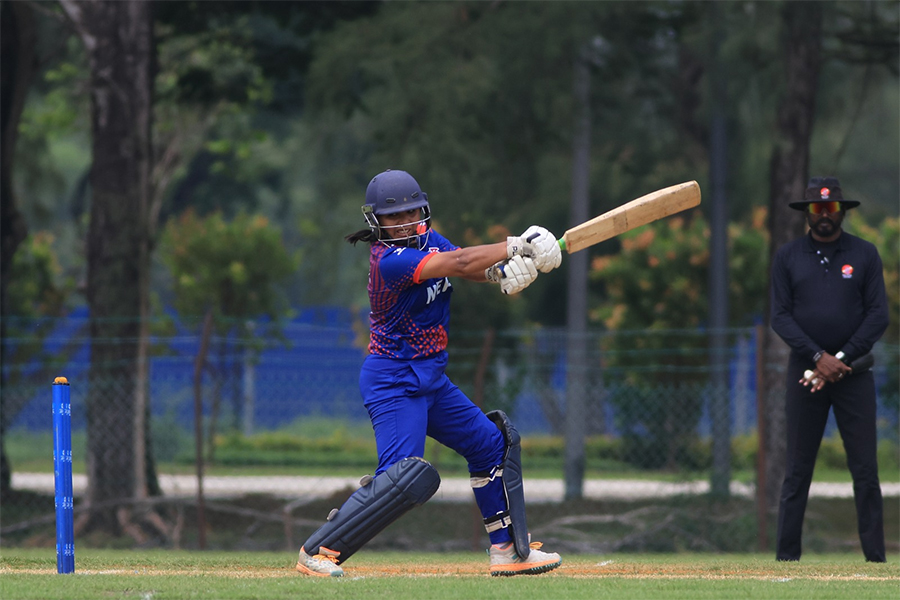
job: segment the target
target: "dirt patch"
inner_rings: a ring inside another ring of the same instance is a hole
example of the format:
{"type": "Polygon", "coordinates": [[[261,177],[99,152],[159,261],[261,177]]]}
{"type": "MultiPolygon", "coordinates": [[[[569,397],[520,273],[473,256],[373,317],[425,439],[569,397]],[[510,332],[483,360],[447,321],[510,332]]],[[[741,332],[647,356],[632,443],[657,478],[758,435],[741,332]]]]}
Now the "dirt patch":
{"type": "MultiPolygon", "coordinates": [[[[589,565],[581,564],[565,565],[541,577],[563,577],[597,579],[636,579],[657,580],[680,579],[721,580],[768,580],[777,581],[800,580],[829,581],[900,581],[900,576],[873,576],[862,574],[788,573],[783,569],[713,569],[676,564],[669,567],[631,563],[589,565]]],[[[345,567],[345,579],[397,577],[489,577],[486,564],[480,561],[444,565],[406,565],[401,569],[384,566],[372,566],[362,565],[345,567]]],[[[131,575],[152,576],[212,576],[244,579],[305,577],[290,567],[264,567],[235,569],[225,574],[221,569],[166,569],[133,567],[128,569],[84,570],[76,571],[75,576],[131,575]]],[[[50,575],[56,573],[55,569],[16,569],[5,567],[0,569],[0,575],[19,574],[50,575]]]]}

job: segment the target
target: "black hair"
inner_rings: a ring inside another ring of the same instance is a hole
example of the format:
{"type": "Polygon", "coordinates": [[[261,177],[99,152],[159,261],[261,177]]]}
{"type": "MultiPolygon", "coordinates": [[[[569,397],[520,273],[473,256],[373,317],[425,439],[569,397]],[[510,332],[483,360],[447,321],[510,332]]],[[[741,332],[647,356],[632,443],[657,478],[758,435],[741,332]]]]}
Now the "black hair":
{"type": "Polygon", "coordinates": [[[360,241],[372,243],[378,241],[378,236],[372,229],[366,228],[345,236],[345,240],[355,246],[360,241]]]}

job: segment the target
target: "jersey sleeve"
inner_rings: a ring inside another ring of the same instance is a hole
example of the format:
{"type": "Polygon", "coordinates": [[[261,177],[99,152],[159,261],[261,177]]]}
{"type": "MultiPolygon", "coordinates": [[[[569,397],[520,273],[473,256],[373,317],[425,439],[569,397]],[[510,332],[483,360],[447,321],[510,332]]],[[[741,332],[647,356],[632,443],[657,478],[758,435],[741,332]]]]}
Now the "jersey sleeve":
{"type": "Polygon", "coordinates": [[[424,249],[428,252],[447,252],[460,249],[460,247],[454,244],[437,232],[432,230],[428,235],[428,239],[424,249]]]}
{"type": "Polygon", "coordinates": [[[397,247],[392,249],[382,257],[379,266],[380,274],[387,286],[391,289],[397,291],[405,289],[413,285],[416,271],[422,261],[428,257],[428,253],[414,248],[397,247]]]}
{"type": "Polygon", "coordinates": [[[422,282],[417,279],[417,275],[424,264],[434,253],[454,251],[460,248],[435,231],[428,232],[423,250],[406,247],[393,247],[386,251],[380,258],[378,262],[379,275],[387,287],[395,291],[400,291],[422,282]]]}

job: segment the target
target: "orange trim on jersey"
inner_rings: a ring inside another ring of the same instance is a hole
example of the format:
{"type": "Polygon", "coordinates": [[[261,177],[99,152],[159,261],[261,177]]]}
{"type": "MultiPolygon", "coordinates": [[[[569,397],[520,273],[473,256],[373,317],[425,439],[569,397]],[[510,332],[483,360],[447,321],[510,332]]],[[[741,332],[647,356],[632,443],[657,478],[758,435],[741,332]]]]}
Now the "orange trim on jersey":
{"type": "Polygon", "coordinates": [[[420,276],[423,269],[426,263],[439,253],[435,252],[430,252],[424,257],[418,265],[413,275],[413,283],[418,284],[422,283],[420,276]]]}

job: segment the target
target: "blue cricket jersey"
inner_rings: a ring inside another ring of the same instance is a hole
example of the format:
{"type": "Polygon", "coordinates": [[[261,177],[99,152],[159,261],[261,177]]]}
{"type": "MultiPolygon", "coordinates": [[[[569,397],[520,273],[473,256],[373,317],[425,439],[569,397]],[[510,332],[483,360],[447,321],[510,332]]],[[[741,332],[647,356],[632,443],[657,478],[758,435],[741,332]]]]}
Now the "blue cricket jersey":
{"type": "Polygon", "coordinates": [[[424,250],[375,243],[371,245],[368,291],[370,302],[370,353],[395,359],[409,359],[433,356],[444,351],[447,345],[447,328],[449,320],[449,303],[452,289],[449,278],[419,279],[422,268],[433,253],[451,251],[459,248],[432,229],[423,235],[427,241],[424,250]]]}

